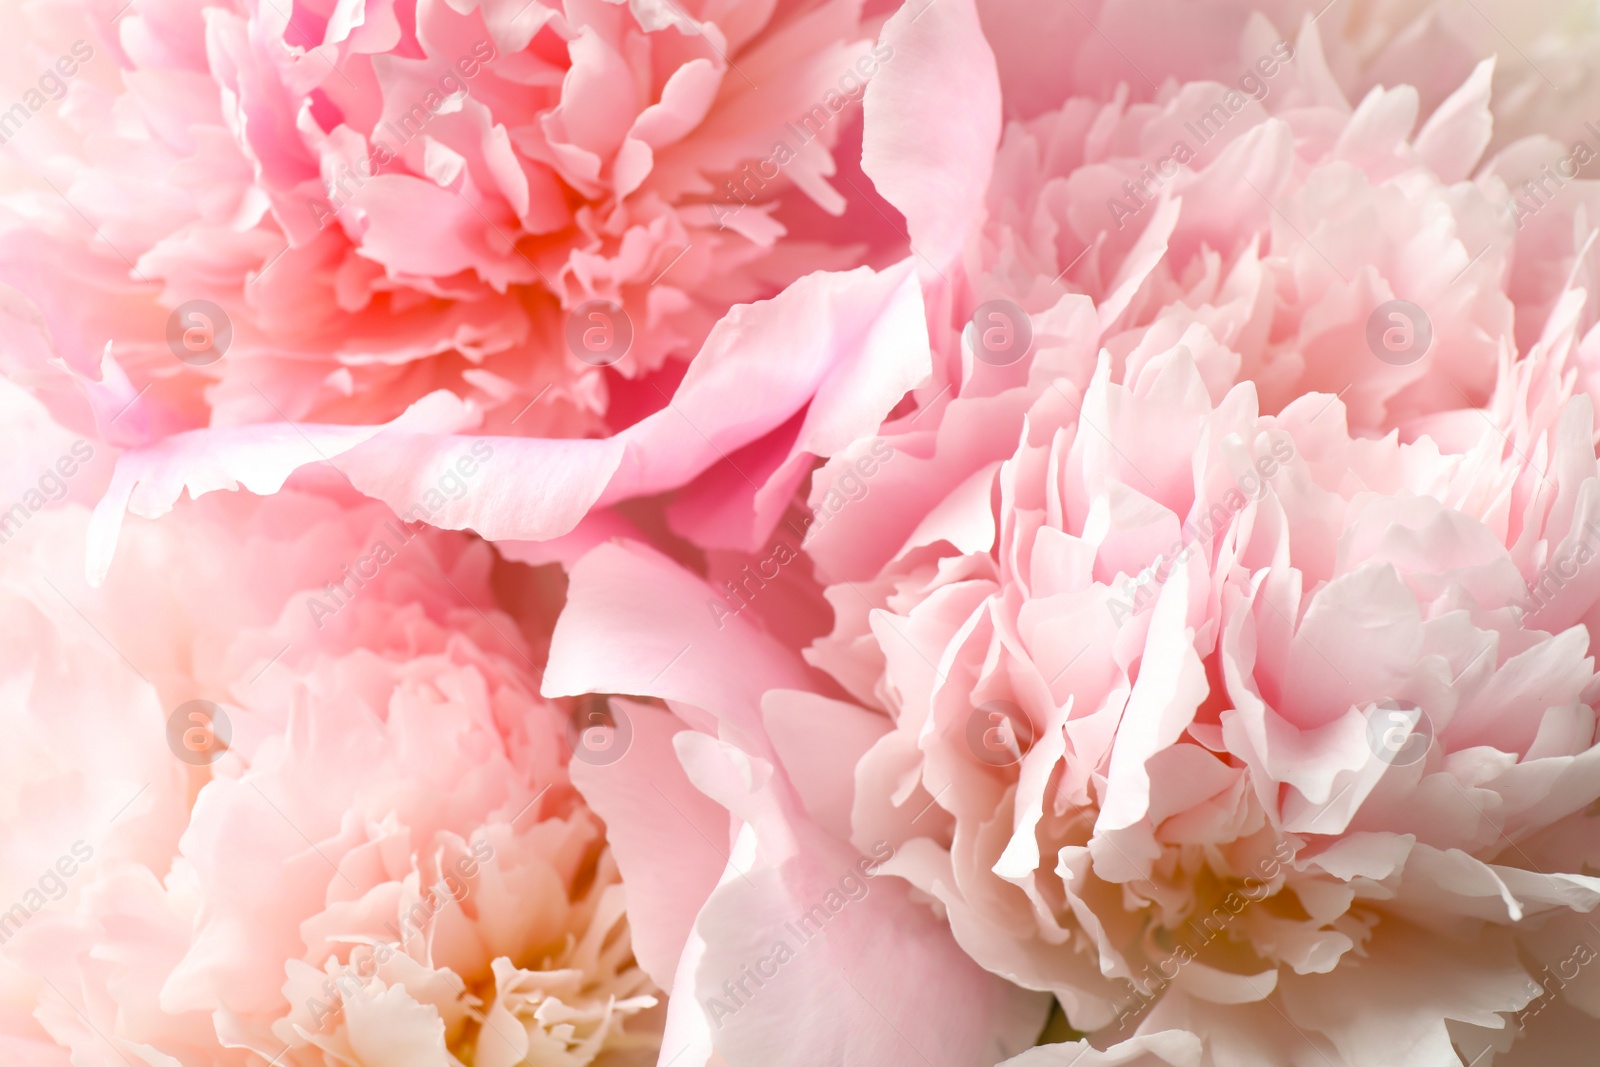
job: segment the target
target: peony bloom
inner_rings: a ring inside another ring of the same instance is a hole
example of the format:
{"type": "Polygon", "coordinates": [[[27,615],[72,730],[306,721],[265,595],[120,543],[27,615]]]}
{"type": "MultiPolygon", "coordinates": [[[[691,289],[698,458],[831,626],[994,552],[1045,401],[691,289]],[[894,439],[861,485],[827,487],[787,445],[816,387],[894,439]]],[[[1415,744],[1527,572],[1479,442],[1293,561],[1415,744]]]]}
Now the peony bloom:
{"type": "MultiPolygon", "coordinates": [[[[906,163],[901,143],[920,106],[917,90],[935,77],[906,61],[891,66],[867,91],[866,167],[888,199],[906,214],[913,245],[926,253],[942,370],[921,394],[934,404],[953,380],[965,391],[1002,387],[1026,372],[1026,365],[983,348],[1000,308],[1028,317],[1036,350],[1075,344],[1058,303],[1067,294],[1089,295],[1118,377],[1131,377],[1150,355],[1184,343],[1213,387],[1249,378],[1270,412],[1311,391],[1340,395],[1358,433],[1429,434],[1456,447],[1476,437],[1504,353],[1527,354],[1557,313],[1557,302],[1597,266],[1587,237],[1597,202],[1594,182],[1568,179],[1574,151],[1547,138],[1523,138],[1486,157],[1496,125],[1490,109],[1494,60],[1481,63],[1428,112],[1408,84],[1347,97],[1329,73],[1318,22],[1279,30],[1259,14],[1190,59],[1197,77],[1149,84],[1086,64],[1047,107],[1036,84],[1011,94],[1006,72],[1019,68],[1018,42],[1000,29],[993,34],[994,56],[972,57],[972,44],[941,38],[928,19],[888,28],[898,54],[927,59],[930,69],[962,65],[982,91],[951,92],[950,105],[971,115],[970,131],[929,159],[906,163]],[[958,194],[918,184],[917,176],[937,167],[961,179],[958,194]],[[973,361],[963,370],[954,333],[979,323],[973,361]]],[[[1600,156],[1600,140],[1592,133],[1577,162],[1600,156]]],[[[1598,317],[1585,305],[1575,327],[1586,335],[1598,317]]],[[[1595,356],[1585,350],[1580,372],[1592,378],[1595,356]]]]}
{"type": "Polygon", "coordinates": [[[125,546],[136,564],[93,591],[80,578],[87,512],[76,505],[38,515],[0,554],[0,586],[7,603],[7,769],[0,842],[7,874],[0,1031],[7,1062],[50,1065],[135,1061],[187,1066],[276,1063],[294,1067],[643,1064],[653,1061],[663,1013],[658,992],[633,957],[620,879],[601,824],[568,782],[568,715],[538,697],[529,641],[495,604],[489,549],[462,536],[403,527],[378,506],[290,492],[267,501],[222,495],[189,506],[170,522],[135,524],[125,546]]]}
{"type": "MultiPolygon", "coordinates": [[[[903,879],[973,960],[999,977],[1056,996],[1068,1022],[1109,1052],[1048,1045],[1018,1062],[1271,1065],[1453,1062],[1539,1063],[1588,1045],[1595,1031],[1595,850],[1600,782],[1591,633],[1600,616],[1600,473],[1588,398],[1552,402],[1464,454],[1443,455],[1434,443],[1352,438],[1338,398],[1313,394],[1265,416],[1248,382],[1213,400],[1191,355],[1174,348],[1129,385],[1113,384],[1104,358],[1084,393],[1064,378],[1032,395],[955,402],[945,425],[988,440],[1015,436],[1014,453],[953,484],[936,474],[966,458],[952,436],[922,456],[902,437],[865,492],[827,520],[842,545],[868,539],[914,499],[925,518],[875,572],[828,587],[836,628],[804,653],[832,682],[809,676],[773,650],[753,610],[729,616],[722,591],[643,550],[607,545],[580,562],[554,642],[549,692],[602,687],[663,697],[683,721],[653,726],[673,742],[642,750],[636,706],[632,781],[578,782],[599,809],[638,810],[656,780],[687,779],[731,812],[753,855],[788,849],[801,819],[820,853],[879,857],[870,894],[903,879]],[[791,797],[785,823],[745,794],[791,797]]],[[[673,988],[694,980],[702,1033],[731,1064],[759,1062],[718,993],[810,906],[804,889],[780,895],[733,858],[768,900],[756,911],[733,872],[704,900],[685,891],[675,912],[684,948],[673,988]]],[[[850,959],[808,977],[841,1002],[874,987],[870,968],[850,959]]],[[[619,863],[648,870],[676,846],[669,841],[617,840],[619,863]]],[[[771,592],[760,578],[735,583],[755,610],[771,592]]],[[[669,1025],[667,1049],[697,1047],[669,1025]]],[[[887,1062],[916,1062],[907,1049],[886,1048],[887,1062]]]]}
{"type": "MultiPolygon", "coordinates": [[[[830,587],[836,630],[807,655],[890,725],[856,765],[853,839],[899,841],[889,868],[941,902],[960,944],[990,971],[1056,995],[1069,1022],[1101,1045],[1171,1030],[1193,1035],[1179,1064],[1442,1063],[1512,1046],[1511,1063],[1544,1063],[1600,1005],[1572,957],[1592,944],[1600,881],[1590,876],[1600,787],[1591,633],[1600,616],[1600,578],[1580,566],[1600,553],[1600,476],[1587,397],[1536,424],[1485,434],[1470,452],[1444,456],[1435,443],[1351,438],[1337,398],[1311,394],[1268,417],[1247,382],[1213,400],[1191,354],[1179,347],[1150,361],[1134,383],[1114,385],[1104,357],[1085,393],[1061,379],[1015,407],[974,400],[961,422],[1017,441],[1012,454],[933,494],[923,522],[876,573],[830,587]]],[[[915,463],[893,468],[826,533],[860,538],[886,507],[902,508],[915,463]]],[[[1077,1050],[1060,1045],[1025,1062],[1068,1064],[1077,1050]]]]}
{"type": "Polygon", "coordinates": [[[803,276],[830,295],[862,288],[862,273],[834,275],[900,238],[881,219],[833,241],[826,223],[865,182],[837,169],[831,147],[852,127],[864,83],[881,67],[857,0],[711,5],[415,0],[351,5],[137,1],[118,9],[78,2],[11,5],[7,93],[25,101],[0,127],[12,162],[0,176],[0,275],[10,336],[4,371],[44,396],[62,423],[126,450],[93,541],[101,575],[124,507],[153,518],[182,493],[237,486],[273,493],[296,468],[355,451],[341,467],[363,491],[397,505],[416,467],[457,445],[459,433],[508,438],[504,461],[468,503],[427,520],[500,538],[544,540],[570,532],[593,506],[681,486],[783,426],[809,403],[856,359],[860,345],[837,344],[798,369],[764,335],[789,333],[811,310],[761,305],[803,276]],[[770,394],[734,420],[730,392],[770,394]],[[685,375],[694,356],[716,367],[685,375]]]}
{"type": "MultiPolygon", "coordinates": [[[[104,344],[135,387],[152,385],[174,426],[234,425],[283,420],[362,424],[387,421],[438,387],[479,402],[498,431],[547,387],[551,392],[527,418],[536,431],[577,436],[604,426],[608,385],[600,369],[566,350],[563,313],[598,299],[625,307],[638,332],[626,351],[595,353],[633,378],[658,370],[669,356],[687,357],[730,304],[767,295],[809,268],[841,261],[819,246],[781,252],[784,225],[768,217],[795,194],[842,211],[829,146],[847,120],[832,111],[783,164],[783,180],[734,186],[741,166],[764,161],[775,141],[869,51],[855,3],[687,12],[682,7],[414,2],[335,11],[243,1],[229,4],[133,3],[115,19],[91,3],[23,7],[21,30],[40,70],[68,55],[63,104],[8,135],[35,175],[7,196],[15,238],[49,236],[51,254],[32,280],[48,314],[98,316],[62,337],[65,358],[97,379],[104,344]],[[210,300],[225,313],[235,333],[221,359],[194,369],[172,359],[164,329],[175,301],[210,300]],[[81,204],[106,239],[98,241],[72,209],[81,204]]],[[[859,75],[844,86],[859,97],[859,75]]]]}

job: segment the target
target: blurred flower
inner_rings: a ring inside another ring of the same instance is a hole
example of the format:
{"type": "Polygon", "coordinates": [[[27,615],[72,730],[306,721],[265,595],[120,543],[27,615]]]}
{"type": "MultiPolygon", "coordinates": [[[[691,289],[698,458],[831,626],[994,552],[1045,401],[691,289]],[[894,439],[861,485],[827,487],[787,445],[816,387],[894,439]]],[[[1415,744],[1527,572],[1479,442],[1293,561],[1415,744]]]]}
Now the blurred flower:
{"type": "Polygon", "coordinates": [[[461,535],[404,527],[380,508],[288,491],[270,500],[215,496],[160,524],[137,522],[127,540],[136,565],[95,591],[80,578],[86,511],[74,504],[38,515],[0,557],[7,626],[8,735],[2,832],[8,894],[22,894],[59,853],[91,854],[57,897],[4,931],[3,1044],[11,1061],[44,1064],[144,1061],[177,1064],[384,1065],[641,1064],[653,1061],[663,1013],[654,986],[634,961],[619,875],[600,824],[567,782],[564,710],[537,697],[528,647],[515,622],[495,607],[488,548],[461,535]]]}

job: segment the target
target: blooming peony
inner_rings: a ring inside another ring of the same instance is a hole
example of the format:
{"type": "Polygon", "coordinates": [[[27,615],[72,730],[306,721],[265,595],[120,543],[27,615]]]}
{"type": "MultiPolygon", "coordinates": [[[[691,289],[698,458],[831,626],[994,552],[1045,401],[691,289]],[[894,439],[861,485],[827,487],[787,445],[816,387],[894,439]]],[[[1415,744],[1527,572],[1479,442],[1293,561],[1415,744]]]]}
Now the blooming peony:
{"type": "MultiPolygon", "coordinates": [[[[1490,110],[1494,60],[1480,63],[1430,112],[1420,112],[1418,91],[1404,84],[1349,99],[1330,75],[1318,22],[1279,30],[1259,14],[1190,59],[1203,76],[1154,85],[1105,82],[1088,63],[1047,107],[1036,83],[1011,94],[1006,73],[1025,66],[1006,22],[994,36],[994,55],[976,55],[967,25],[946,27],[931,14],[887,30],[899,57],[867,90],[866,170],[907,218],[913,246],[924,253],[939,371],[920,393],[934,407],[962,391],[995,390],[1026,376],[1025,341],[1003,355],[982,345],[997,324],[1020,332],[1028,315],[1035,352],[1077,344],[1059,301],[1069,292],[1094,298],[1094,320],[1122,378],[1174,343],[1189,347],[1211,387],[1251,379],[1270,412],[1311,391],[1340,395],[1358,433],[1430,434],[1454,447],[1475,439],[1504,354],[1526,355],[1597,266],[1588,235],[1598,205],[1593,181],[1549,179],[1574,153],[1546,138],[1524,138],[1486,157],[1496,124],[1490,110]],[[918,159],[903,148],[929,90],[970,118],[961,136],[918,159]],[[965,367],[954,333],[978,325],[965,367]],[[966,70],[971,85],[947,89],[951,68],[966,70]],[[951,176],[939,185],[921,178],[934,170],[951,176]]],[[[1591,383],[1597,367],[1591,340],[1577,363],[1591,383]]],[[[1585,335],[1598,319],[1590,299],[1575,326],[1585,335]]]]}
{"type": "MultiPolygon", "coordinates": [[[[1589,969],[1600,880],[1592,877],[1600,765],[1593,702],[1600,690],[1590,650],[1600,579],[1581,565],[1600,555],[1600,476],[1588,399],[1544,407],[1542,423],[1512,429],[1512,453],[1492,434],[1468,454],[1442,455],[1434,443],[1353,440],[1336,397],[1306,396],[1275,417],[1261,414],[1249,383],[1213,402],[1190,354],[1175,348],[1128,386],[1113,384],[1103,359],[1085,395],[1063,379],[1019,407],[1000,397],[952,405],[968,433],[1016,436],[1015,449],[926,506],[924,521],[874,576],[829,587],[837,627],[805,653],[849,694],[751,656],[748,617],[725,620],[714,589],[634,550],[600,549],[579,564],[548,682],[561,691],[583,677],[685,703],[679,714],[794,790],[806,812],[863,852],[892,852],[880,869],[927,894],[965,952],[997,976],[1056,995],[1070,1024],[1113,1047],[1104,1060],[1068,1044],[1030,1054],[1027,1064],[1133,1063],[1146,1045],[1171,1050],[1171,1064],[1441,1063],[1512,1046],[1511,1063],[1533,1063],[1592,1039],[1600,989],[1589,969]],[[752,669],[771,670],[754,721],[740,692],[752,669]],[[601,650],[623,639],[640,668],[601,667],[601,650]],[[642,605],[624,592],[646,585],[666,591],[642,605]],[[1514,453],[1549,455],[1548,474],[1514,453]],[[650,681],[680,643],[690,648],[650,681]]],[[[841,538],[864,538],[929,485],[928,468],[965,458],[942,447],[919,461],[900,438],[871,489],[830,520],[841,538]]],[[[696,962],[703,997],[734,967],[708,951],[696,962]]],[[[728,901],[711,896],[696,925],[712,945],[728,901]]],[[[696,781],[711,747],[677,741],[676,754],[696,781]]],[[[804,901],[777,906],[766,928],[805,912],[804,901]]],[[[722,1038],[715,1001],[702,1000],[711,1033],[722,1038]]],[[[768,591],[745,582],[753,607],[768,591]]]]}
{"type": "Polygon", "coordinates": [[[675,5],[447,3],[425,1],[332,11],[258,3],[133,3],[113,21],[97,5],[75,3],[22,12],[26,44],[49,70],[58,40],[69,59],[64,105],[15,133],[15,147],[39,175],[7,198],[21,237],[49,235],[54,255],[34,272],[104,290],[65,291],[34,281],[52,318],[87,311],[96,317],[62,338],[65,357],[97,378],[104,343],[135,386],[152,383],[174,425],[233,425],[284,419],[344,423],[387,422],[435,387],[478,401],[500,428],[548,386],[552,390],[531,426],[580,434],[603,424],[607,386],[599,370],[566,351],[561,313],[597,299],[626,307],[639,332],[619,364],[634,378],[698,342],[730,303],[768,294],[807,268],[840,260],[821,247],[780,252],[781,223],[768,218],[795,191],[842,211],[828,146],[846,120],[833,113],[784,161],[783,182],[733,184],[742,165],[763,160],[787,121],[801,119],[868,50],[856,4],[732,6],[691,15],[675,5]],[[212,300],[233,322],[232,358],[194,371],[172,360],[164,329],[173,300],[212,300]],[[81,202],[101,242],[72,210],[81,202]]]}
{"type": "Polygon", "coordinates": [[[361,1065],[645,1064],[653,1060],[661,1026],[660,996],[633,956],[619,875],[601,824],[569,785],[567,713],[538,697],[529,641],[496,605],[488,548],[455,535],[405,528],[376,506],[292,492],[270,500],[212,497],[163,524],[138,523],[126,545],[137,564],[94,591],[80,577],[87,511],[76,505],[38,515],[0,555],[7,623],[8,746],[3,835],[9,911],[0,916],[6,962],[0,1025],[7,1063],[95,1063],[361,1065]]]}
{"type": "MultiPolygon", "coordinates": [[[[127,450],[96,527],[93,574],[105,572],[122,509],[154,517],[180,496],[226,486],[273,493],[297,468],[354,451],[340,466],[362,491],[397,504],[416,466],[455,447],[462,432],[508,438],[503,461],[466,503],[427,521],[502,538],[544,540],[570,532],[592,507],[683,485],[786,424],[815,398],[819,417],[847,418],[825,382],[848,373],[861,345],[837,344],[796,367],[780,341],[811,308],[759,304],[807,275],[825,300],[863,289],[862,272],[834,274],[902,238],[856,194],[869,223],[832,239],[817,219],[842,213],[863,182],[837,170],[831,148],[852,126],[862,88],[889,54],[874,51],[858,0],[717,4],[412,0],[350,5],[135,0],[119,9],[77,1],[11,5],[9,93],[25,101],[0,127],[9,155],[0,183],[0,271],[9,336],[4,370],[46,398],[63,424],[127,450]],[[758,382],[769,395],[737,420],[730,399],[758,382]],[[714,366],[684,377],[694,356],[714,366]]],[[[892,279],[861,296],[875,316],[892,279]]]]}
{"type": "MultiPolygon", "coordinates": [[[[1600,580],[1574,565],[1600,553],[1591,404],[1572,400],[1556,424],[1483,439],[1470,453],[1442,456],[1435,444],[1351,439],[1339,400],[1313,394],[1265,417],[1248,383],[1213,401],[1190,354],[1179,348],[1153,360],[1132,384],[1113,385],[1104,359],[1085,394],[1064,382],[1042,389],[1020,413],[978,401],[966,418],[1017,434],[1014,454],[962,481],[872,578],[830,588],[838,625],[808,656],[893,724],[856,765],[853,836],[901,843],[891,868],[943,903],[960,943],[990,970],[1056,994],[1071,1025],[1107,1041],[1175,1029],[1196,1035],[1197,1064],[1449,1062],[1452,1041],[1472,1059],[1491,1043],[1505,1049],[1531,1003],[1550,997],[1553,1017],[1600,1010],[1591,975],[1573,985],[1544,978],[1590,941],[1600,881],[1588,875],[1600,788],[1593,702],[1600,689],[1590,651],[1600,580]],[[1548,475],[1516,454],[1549,456],[1548,475]]],[[[837,518],[841,537],[868,529],[894,488],[837,518]]]]}

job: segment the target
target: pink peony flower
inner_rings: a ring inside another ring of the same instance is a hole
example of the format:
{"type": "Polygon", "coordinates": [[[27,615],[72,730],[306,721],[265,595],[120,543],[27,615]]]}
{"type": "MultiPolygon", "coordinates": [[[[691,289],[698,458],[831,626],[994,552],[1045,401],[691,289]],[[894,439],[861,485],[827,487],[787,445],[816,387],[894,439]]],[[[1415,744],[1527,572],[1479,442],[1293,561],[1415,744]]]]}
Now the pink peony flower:
{"type": "Polygon", "coordinates": [[[302,1067],[381,1065],[644,1064],[653,1060],[662,1022],[658,993],[633,956],[620,879],[601,824],[568,783],[568,714],[536,696],[530,642],[497,604],[488,547],[460,536],[403,527],[376,505],[290,492],[269,500],[217,496],[164,523],[133,525],[125,549],[136,563],[93,591],[80,578],[87,514],[79,505],[38,515],[0,554],[0,593],[7,601],[8,751],[0,842],[6,873],[0,1027],[7,1063],[281,1064],[302,1067]]]}
{"type": "MultiPolygon", "coordinates": [[[[1600,882],[1589,876],[1600,780],[1591,643],[1600,583],[1575,563],[1600,553],[1591,404],[1574,399],[1556,420],[1487,434],[1465,455],[1441,455],[1435,443],[1351,439],[1337,398],[1310,394],[1264,417],[1247,382],[1214,403],[1190,354],[1179,348],[1152,360],[1133,384],[1113,385],[1105,357],[1085,394],[1062,379],[1008,410],[1002,399],[952,404],[948,423],[1016,437],[1014,453],[933,494],[923,521],[874,576],[830,587],[837,627],[807,655],[892,725],[856,765],[853,839],[900,841],[889,868],[943,903],[960,944],[988,969],[1057,996],[1070,1023],[1100,1044],[1173,1029],[1194,1035],[1195,1063],[1354,1065],[1445,1061],[1511,1045],[1530,1005],[1549,997],[1552,1017],[1600,1011],[1587,979],[1563,987],[1544,978],[1590,941],[1600,882]],[[1549,456],[1545,470],[1519,456],[1549,456]]],[[[924,470],[894,466],[824,533],[860,538],[924,470]]]]}
{"type": "MultiPolygon", "coordinates": [[[[1427,434],[1456,447],[1476,437],[1504,352],[1526,355],[1558,316],[1557,305],[1596,269],[1589,234],[1596,186],[1565,178],[1575,151],[1546,138],[1523,138],[1485,158],[1495,127],[1490,108],[1494,60],[1478,64],[1431,113],[1419,112],[1418,91],[1405,85],[1347,98],[1329,74],[1318,22],[1280,30],[1256,13],[1231,34],[1216,28],[1180,63],[1165,63],[1155,40],[1121,58],[1076,15],[1057,35],[1085,58],[1053,96],[1036,81],[1013,87],[1041,34],[1020,41],[1011,15],[983,9],[993,55],[929,17],[890,25],[885,35],[900,59],[868,88],[865,167],[888,199],[905,214],[929,284],[938,372],[919,394],[934,406],[963,391],[998,389],[1026,375],[1025,341],[1003,355],[975,342],[1028,328],[1035,351],[1075,345],[1059,303],[1066,294],[1088,295],[1120,379],[1177,342],[1190,348],[1214,392],[1242,379],[1254,380],[1268,412],[1314,390],[1342,396],[1357,432],[1427,434]],[[941,105],[965,117],[937,150],[907,150],[928,92],[946,93],[941,105]],[[976,321],[983,320],[965,365],[955,335],[976,321]],[[1140,80],[1129,62],[1164,80],[1140,80]]],[[[1586,305],[1575,325],[1586,336],[1598,316],[1586,305]]],[[[1586,380],[1593,380],[1592,340],[1579,363],[1586,380]]],[[[1600,141],[1589,134],[1588,156],[1600,158],[1600,141]]]]}
{"type": "MultiPolygon", "coordinates": [[[[570,532],[591,507],[687,484],[748,445],[764,459],[790,442],[761,443],[812,403],[817,419],[861,418],[825,384],[859,362],[859,339],[793,359],[795,320],[815,314],[804,295],[753,307],[805,276],[822,299],[881,304],[885,289],[846,269],[898,237],[830,150],[850,129],[863,84],[880,68],[857,0],[768,4],[409,2],[360,5],[157,2],[20,6],[11,17],[22,120],[0,122],[14,164],[0,180],[0,274],[13,343],[4,369],[41,393],[64,424],[127,450],[96,531],[94,573],[103,574],[122,509],[155,517],[180,494],[237,486],[272,493],[298,467],[354,451],[340,466],[364,492],[398,503],[418,464],[454,448],[461,432],[508,438],[501,463],[469,503],[428,521],[508,539],[547,540],[570,532]],[[848,192],[869,219],[836,241],[816,219],[845,212],[848,192]],[[717,367],[685,372],[694,356],[717,367]]],[[[900,394],[866,401],[888,411],[900,394]]]]}
{"type": "MultiPolygon", "coordinates": [[[[728,615],[722,591],[639,549],[601,547],[579,564],[554,643],[547,693],[599,688],[664,697],[682,721],[631,704],[636,745],[607,782],[577,781],[608,821],[622,825],[684,776],[742,827],[718,889],[650,905],[681,941],[674,990],[692,980],[700,1003],[665,1036],[668,1051],[713,1047],[731,1064],[753,1062],[774,1028],[758,986],[744,1002],[723,1000],[822,894],[817,876],[776,893],[763,852],[792,850],[795,820],[879,859],[867,902],[889,875],[912,885],[977,964],[1017,984],[1056,995],[1068,1022],[1111,1052],[1057,1044],[1017,1062],[1374,1065],[1399,1061],[1539,1063],[1588,1045],[1600,1007],[1591,971],[1600,759],[1592,704],[1600,692],[1590,648],[1600,581],[1585,565],[1600,555],[1600,476],[1588,399],[1571,400],[1455,456],[1433,444],[1352,439],[1338,399],[1314,394],[1264,416],[1248,383],[1212,402],[1192,356],[1175,348],[1124,387],[1103,359],[1085,395],[1065,379],[1032,395],[952,403],[945,427],[1016,442],[1013,453],[950,485],[939,469],[967,458],[947,440],[920,460],[902,437],[866,492],[828,520],[841,542],[869,538],[919,493],[932,493],[921,523],[875,575],[830,586],[836,629],[805,652],[844,692],[780,659],[753,612],[728,615]],[[776,821],[750,792],[789,799],[787,821],[776,821]],[[659,739],[641,752],[644,716],[659,739]]],[[[616,839],[624,873],[660,870],[692,834],[668,824],[616,839]]],[[[848,957],[805,976],[834,1012],[879,988],[870,965],[848,957]]],[[[761,577],[737,585],[754,609],[768,593],[761,577]]],[[[914,1062],[912,1050],[884,1047],[885,1062],[914,1062]]],[[[826,945],[843,954],[851,942],[828,927],[826,945]]],[[[699,832],[717,842],[715,811],[699,832]]],[[[686,784],[673,807],[692,811],[686,784]]]]}

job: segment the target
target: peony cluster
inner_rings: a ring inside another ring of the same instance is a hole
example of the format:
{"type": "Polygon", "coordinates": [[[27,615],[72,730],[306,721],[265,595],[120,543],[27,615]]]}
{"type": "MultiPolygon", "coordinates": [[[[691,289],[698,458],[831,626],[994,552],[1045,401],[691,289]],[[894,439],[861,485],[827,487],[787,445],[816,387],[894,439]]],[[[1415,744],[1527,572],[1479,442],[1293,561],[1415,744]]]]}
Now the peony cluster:
{"type": "Polygon", "coordinates": [[[0,563],[0,718],[0,1053],[27,1067],[1491,1067],[1584,1062],[1600,1033],[1600,26],[1586,9],[1449,0],[625,0],[0,0],[0,563]]]}

